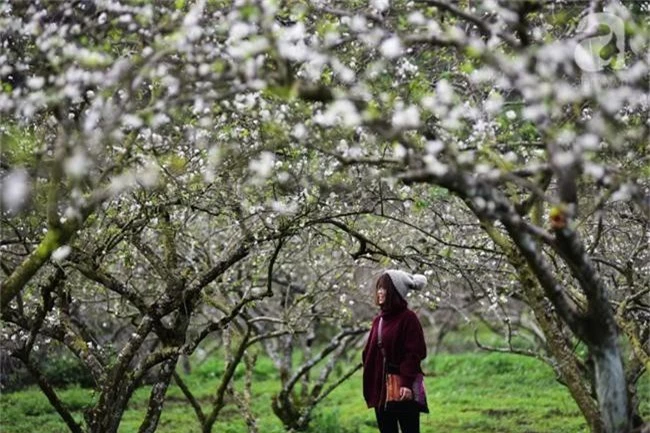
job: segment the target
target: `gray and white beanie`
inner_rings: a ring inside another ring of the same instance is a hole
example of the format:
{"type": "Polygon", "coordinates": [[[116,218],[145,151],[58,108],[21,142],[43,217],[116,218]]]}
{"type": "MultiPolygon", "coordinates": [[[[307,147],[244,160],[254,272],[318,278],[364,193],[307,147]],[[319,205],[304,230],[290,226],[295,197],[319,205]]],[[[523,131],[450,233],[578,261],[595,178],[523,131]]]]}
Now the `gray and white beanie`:
{"type": "Polygon", "coordinates": [[[390,269],[383,272],[389,275],[390,278],[401,297],[406,300],[408,290],[414,290],[418,291],[425,287],[427,283],[427,278],[421,274],[410,274],[404,271],[390,269]]]}

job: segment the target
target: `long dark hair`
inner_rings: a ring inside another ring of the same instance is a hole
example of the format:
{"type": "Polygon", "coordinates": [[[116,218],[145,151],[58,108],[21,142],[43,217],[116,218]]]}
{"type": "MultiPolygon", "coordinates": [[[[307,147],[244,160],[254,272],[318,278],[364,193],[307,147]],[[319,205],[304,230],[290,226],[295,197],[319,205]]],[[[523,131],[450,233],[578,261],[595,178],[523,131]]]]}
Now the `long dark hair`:
{"type": "Polygon", "coordinates": [[[377,280],[375,290],[375,301],[376,305],[379,305],[377,293],[377,290],[381,287],[385,289],[385,301],[381,308],[383,312],[394,312],[402,310],[407,307],[407,303],[397,291],[388,273],[383,273],[377,280]]]}

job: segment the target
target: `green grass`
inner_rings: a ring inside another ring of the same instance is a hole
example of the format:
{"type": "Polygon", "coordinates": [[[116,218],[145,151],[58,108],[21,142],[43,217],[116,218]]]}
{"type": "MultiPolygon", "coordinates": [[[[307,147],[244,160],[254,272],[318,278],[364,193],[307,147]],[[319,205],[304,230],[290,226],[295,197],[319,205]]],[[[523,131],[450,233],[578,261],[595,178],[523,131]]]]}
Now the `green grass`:
{"type": "MultiPolygon", "coordinates": [[[[422,432],[471,433],[587,433],[588,429],[577,408],[564,387],[556,382],[551,368],[534,359],[512,355],[477,353],[440,355],[427,361],[424,366],[427,373],[426,383],[431,413],[422,417],[422,432]]],[[[361,371],[332,393],[316,411],[312,427],[313,433],[376,433],[373,412],[365,407],[361,394],[361,371]]],[[[66,427],[37,388],[2,395],[0,399],[0,430],[4,433],[67,432],[66,427]]],[[[270,359],[262,358],[258,361],[254,375],[254,389],[253,410],[258,418],[259,431],[265,433],[281,433],[285,431],[270,409],[272,395],[279,389],[270,359]]],[[[171,385],[158,428],[159,433],[200,432],[199,425],[191,408],[176,385],[171,385]]],[[[185,380],[202,403],[206,412],[223,367],[222,360],[212,359],[195,368],[185,380]]],[[[136,432],[145,413],[149,387],[141,387],[135,394],[121,424],[120,432],[127,433],[136,432]]],[[[223,410],[213,431],[223,433],[243,433],[247,431],[238,407],[230,401],[223,410]]],[[[74,412],[76,419],[81,420],[83,410],[91,405],[95,397],[89,389],[69,388],[60,392],[61,398],[74,412]]],[[[650,381],[646,376],[640,386],[643,416],[650,417],[650,381]]],[[[239,379],[235,387],[242,387],[239,379]]]]}
{"type": "Polygon", "coordinates": [[[555,382],[552,370],[534,359],[492,354],[475,354],[458,357],[441,357],[435,360],[435,375],[430,382],[430,403],[433,408],[432,414],[424,419],[424,424],[449,432],[534,432],[538,433],[565,432],[588,432],[586,425],[566,389],[555,382]]]}

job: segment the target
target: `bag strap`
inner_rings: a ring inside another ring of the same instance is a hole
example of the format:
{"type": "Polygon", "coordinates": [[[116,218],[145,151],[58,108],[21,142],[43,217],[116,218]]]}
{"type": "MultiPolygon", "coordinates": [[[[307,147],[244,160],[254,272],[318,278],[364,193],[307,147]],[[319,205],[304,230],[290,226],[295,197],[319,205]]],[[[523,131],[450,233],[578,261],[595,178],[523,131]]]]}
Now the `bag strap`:
{"type": "Polygon", "coordinates": [[[386,361],[386,356],[385,349],[382,343],[383,325],[383,317],[380,317],[378,327],[378,345],[381,351],[384,358],[384,361],[386,361]]]}
{"type": "MultiPolygon", "coordinates": [[[[380,316],[378,326],[378,333],[377,337],[378,345],[382,354],[383,359],[382,368],[382,373],[384,385],[383,386],[386,390],[386,395],[388,391],[386,383],[387,375],[387,360],[385,350],[382,343],[383,323],[383,317],[380,316]]],[[[384,410],[386,410],[388,406],[387,398],[385,398],[384,406],[384,410]]],[[[384,392],[382,387],[382,394],[384,392]]]]}
{"type": "MultiPolygon", "coordinates": [[[[383,344],[382,345],[383,323],[383,317],[380,317],[378,327],[378,334],[377,338],[378,342],[378,345],[381,351],[383,358],[383,364],[385,373],[387,373],[387,367],[391,366],[389,362],[386,354],[386,350],[383,344]]],[[[395,366],[394,363],[392,366],[395,366]]]]}

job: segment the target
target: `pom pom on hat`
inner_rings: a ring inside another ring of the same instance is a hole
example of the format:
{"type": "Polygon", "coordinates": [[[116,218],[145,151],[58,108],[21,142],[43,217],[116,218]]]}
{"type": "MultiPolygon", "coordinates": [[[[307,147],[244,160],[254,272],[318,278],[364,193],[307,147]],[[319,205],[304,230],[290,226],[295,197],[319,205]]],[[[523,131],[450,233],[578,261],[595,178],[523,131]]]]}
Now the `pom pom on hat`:
{"type": "Polygon", "coordinates": [[[384,272],[389,275],[393,284],[402,298],[406,299],[408,290],[420,290],[426,286],[427,282],[427,278],[421,274],[412,274],[399,270],[395,270],[389,269],[384,272]]]}

